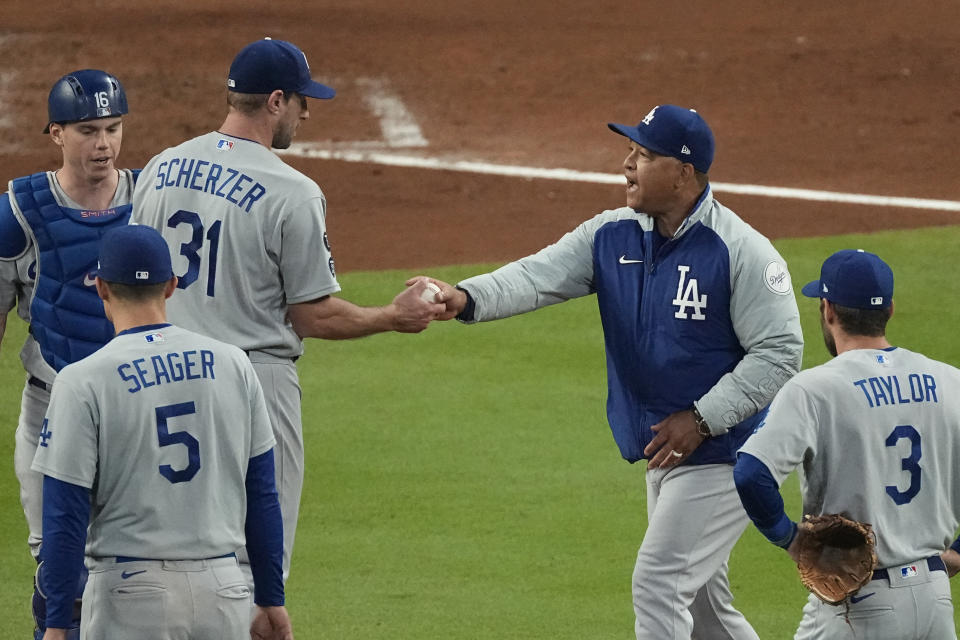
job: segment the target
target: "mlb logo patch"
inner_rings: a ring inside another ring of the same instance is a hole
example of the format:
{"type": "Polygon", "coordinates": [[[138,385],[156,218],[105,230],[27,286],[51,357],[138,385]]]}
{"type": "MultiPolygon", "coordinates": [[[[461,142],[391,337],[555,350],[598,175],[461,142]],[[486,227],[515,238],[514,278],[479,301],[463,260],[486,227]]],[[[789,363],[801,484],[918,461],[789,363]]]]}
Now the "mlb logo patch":
{"type": "Polygon", "coordinates": [[[918,567],[915,565],[909,565],[901,568],[901,578],[910,578],[918,576],[918,567]]]}
{"type": "Polygon", "coordinates": [[[871,297],[870,303],[875,306],[882,305],[883,303],[883,297],[871,297]]]}
{"type": "Polygon", "coordinates": [[[221,150],[230,150],[234,147],[234,142],[229,140],[224,139],[220,139],[217,143],[217,148],[221,150]]]}
{"type": "Polygon", "coordinates": [[[876,354],[875,359],[876,357],[876,363],[883,366],[886,366],[890,364],[890,359],[884,354],[876,354]]]}
{"type": "Polygon", "coordinates": [[[135,276],[136,280],[144,280],[149,279],[149,271],[136,271],[135,276]]]}
{"type": "Polygon", "coordinates": [[[156,332],[154,333],[150,333],[145,335],[145,341],[148,343],[162,343],[166,341],[162,333],[156,332]]]}

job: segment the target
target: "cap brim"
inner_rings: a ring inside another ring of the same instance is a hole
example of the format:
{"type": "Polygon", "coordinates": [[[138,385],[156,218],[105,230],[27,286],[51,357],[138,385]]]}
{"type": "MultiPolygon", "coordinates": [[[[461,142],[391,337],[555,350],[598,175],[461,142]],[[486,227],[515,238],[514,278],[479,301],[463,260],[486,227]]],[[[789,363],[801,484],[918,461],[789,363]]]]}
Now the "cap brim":
{"type": "Polygon", "coordinates": [[[820,280],[815,280],[808,283],[802,287],[801,292],[804,296],[814,298],[818,298],[822,297],[820,292],[821,287],[820,280]]]}
{"type": "Polygon", "coordinates": [[[639,126],[632,126],[614,123],[608,123],[608,127],[613,131],[628,138],[641,146],[660,155],[671,156],[670,153],[651,141],[644,135],[639,126]]]}
{"type": "Polygon", "coordinates": [[[298,94],[316,99],[331,99],[336,95],[336,91],[332,88],[322,84],[312,81],[307,86],[299,91],[297,91],[298,94]]]}
{"type": "Polygon", "coordinates": [[[639,143],[637,139],[639,137],[637,127],[614,123],[608,123],[609,129],[621,135],[629,138],[639,143]]]}

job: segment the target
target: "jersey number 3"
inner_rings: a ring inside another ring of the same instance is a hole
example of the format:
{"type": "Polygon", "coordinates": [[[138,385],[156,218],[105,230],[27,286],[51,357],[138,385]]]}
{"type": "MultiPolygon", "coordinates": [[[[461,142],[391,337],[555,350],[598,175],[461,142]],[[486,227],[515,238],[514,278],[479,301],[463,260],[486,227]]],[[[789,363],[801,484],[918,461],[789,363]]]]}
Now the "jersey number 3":
{"type": "Polygon", "coordinates": [[[921,447],[921,436],[912,425],[900,425],[895,428],[885,440],[885,446],[890,447],[895,447],[900,439],[909,439],[911,444],[910,455],[901,459],[901,469],[910,474],[910,484],[906,491],[900,491],[896,485],[889,485],[885,487],[887,493],[897,505],[902,505],[910,502],[919,492],[921,488],[921,469],[919,462],[922,454],[921,447]]]}
{"type": "Polygon", "coordinates": [[[186,446],[188,462],[185,468],[176,471],[170,464],[159,465],[158,470],[171,484],[190,481],[201,468],[199,443],[197,439],[185,431],[169,432],[167,419],[196,413],[195,405],[193,401],[157,407],[155,410],[159,447],[166,447],[176,445],[186,446]]]}
{"type": "MultiPolygon", "coordinates": [[[[186,272],[178,277],[178,288],[185,289],[195,282],[198,278],[201,260],[200,254],[204,241],[204,227],[199,215],[195,212],[183,210],[179,210],[168,219],[167,226],[171,229],[183,224],[189,225],[192,229],[191,242],[180,244],[180,252],[188,261],[188,267],[186,272]]],[[[207,296],[213,297],[215,292],[216,272],[221,225],[222,221],[218,220],[211,225],[206,234],[206,240],[208,244],[208,255],[207,296]]]]}

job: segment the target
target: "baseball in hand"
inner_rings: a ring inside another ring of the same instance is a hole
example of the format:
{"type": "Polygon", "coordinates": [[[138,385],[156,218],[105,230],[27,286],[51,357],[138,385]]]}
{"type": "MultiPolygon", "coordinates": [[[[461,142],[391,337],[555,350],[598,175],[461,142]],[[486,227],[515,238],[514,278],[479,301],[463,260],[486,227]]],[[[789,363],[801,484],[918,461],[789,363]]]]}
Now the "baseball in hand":
{"type": "Polygon", "coordinates": [[[440,287],[435,284],[431,282],[427,282],[426,287],[421,294],[421,298],[425,301],[433,303],[438,302],[436,297],[441,291],[440,287]]]}

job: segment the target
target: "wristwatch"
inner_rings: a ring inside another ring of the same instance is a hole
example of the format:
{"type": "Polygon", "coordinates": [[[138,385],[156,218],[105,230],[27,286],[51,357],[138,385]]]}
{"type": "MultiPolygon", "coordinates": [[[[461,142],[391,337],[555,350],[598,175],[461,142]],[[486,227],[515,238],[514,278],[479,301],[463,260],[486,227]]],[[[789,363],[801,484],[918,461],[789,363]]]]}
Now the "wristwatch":
{"type": "Polygon", "coordinates": [[[707,423],[696,406],[694,405],[691,410],[696,423],[698,434],[705,438],[709,438],[713,435],[707,423]]]}

